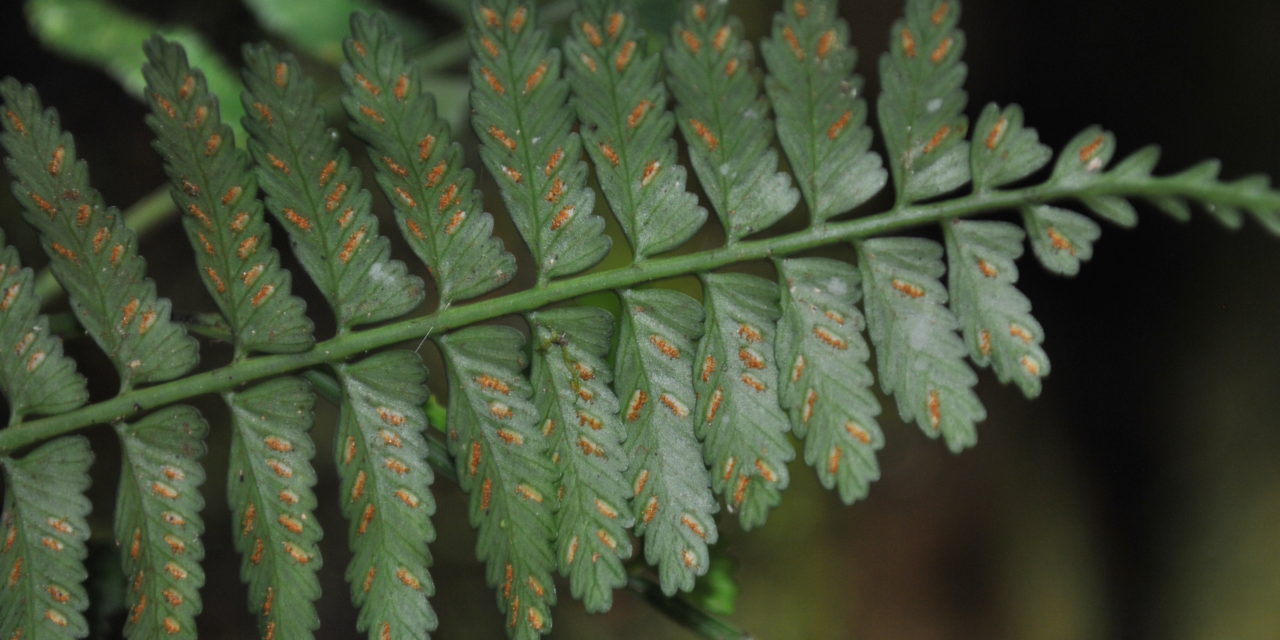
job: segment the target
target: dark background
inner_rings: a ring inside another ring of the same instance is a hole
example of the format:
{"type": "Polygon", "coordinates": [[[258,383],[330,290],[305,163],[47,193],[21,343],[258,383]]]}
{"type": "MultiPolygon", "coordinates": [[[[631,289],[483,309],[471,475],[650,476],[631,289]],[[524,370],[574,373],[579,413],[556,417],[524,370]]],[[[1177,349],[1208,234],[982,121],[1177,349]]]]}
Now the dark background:
{"type": "MultiPolygon", "coordinates": [[[[747,535],[725,520],[726,553],[737,561],[741,593],[732,621],[762,638],[1280,638],[1280,244],[1252,222],[1232,233],[1202,215],[1185,226],[1141,205],[1142,223],[1135,231],[1106,226],[1092,262],[1074,279],[1055,278],[1024,258],[1021,283],[1044,327],[1053,370],[1039,399],[1030,402],[983,370],[979,391],[988,408],[978,447],[957,457],[892,416],[883,418],[888,443],[881,456],[882,476],[867,500],[846,508],[797,462],[787,497],[764,528],[747,535]]],[[[1280,3],[1247,0],[1023,2],[968,0],[964,5],[971,118],[987,101],[1019,102],[1043,140],[1057,149],[1085,125],[1100,123],[1118,135],[1122,155],[1152,141],[1164,147],[1161,171],[1179,170],[1205,157],[1222,157],[1225,177],[1280,172],[1280,3]]],[[[144,108],[96,69],[48,53],[28,32],[17,1],[0,8],[0,72],[37,86],[46,104],[57,107],[108,202],[124,208],[165,179],[142,120],[144,108]]],[[[441,638],[502,637],[491,591],[483,583],[459,490],[438,482],[440,540],[433,546],[441,638]]],[[[254,628],[232,558],[223,477],[227,434],[215,428],[208,457],[205,612],[199,620],[204,638],[251,637],[254,628]]],[[[608,616],[587,616],[562,588],[555,636],[567,638],[678,638],[689,636],[630,595],[621,592],[608,616]]],[[[194,23],[233,62],[240,42],[265,36],[236,2],[120,2],[160,23],[194,23]]],[[[317,488],[325,531],[321,638],[355,637],[343,579],[346,530],[334,506],[335,478],[323,476],[317,488]]],[[[176,223],[151,234],[141,245],[161,291],[179,307],[205,309],[176,223]]],[[[900,2],[844,2],[870,96],[876,94],[875,65],[900,2]]],[[[95,538],[108,550],[117,449],[104,429],[96,432],[95,538]]],[[[0,196],[0,221],[30,266],[44,262],[18,221],[16,205],[6,188],[0,196]]],[[[735,2],[754,40],[765,34],[776,3],[735,2]]],[[[105,365],[83,338],[67,345],[91,372],[105,365]]],[[[448,15],[402,1],[395,5],[440,29],[448,15]]],[[[321,458],[330,456],[331,417],[323,413],[316,434],[321,458]]],[[[203,406],[215,426],[221,411],[212,403],[203,406]]]]}

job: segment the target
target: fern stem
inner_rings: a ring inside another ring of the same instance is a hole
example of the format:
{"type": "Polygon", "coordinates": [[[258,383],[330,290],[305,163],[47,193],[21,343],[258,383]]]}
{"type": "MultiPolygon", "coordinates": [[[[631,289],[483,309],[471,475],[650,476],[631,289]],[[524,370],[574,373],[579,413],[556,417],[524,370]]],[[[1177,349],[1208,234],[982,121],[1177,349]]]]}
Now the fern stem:
{"type": "Polygon", "coordinates": [[[703,610],[681,597],[670,597],[665,595],[658,584],[650,579],[631,575],[628,580],[627,588],[669,618],[692,631],[699,637],[711,640],[750,640],[752,636],[703,610]]]}
{"type": "Polygon", "coordinates": [[[95,424],[123,420],[131,415],[199,395],[231,389],[247,382],[340,360],[389,345],[541,307],[591,293],[635,286],[650,281],[706,271],[741,262],[797,253],[823,245],[861,240],[947,220],[1053,201],[1094,196],[1176,196],[1252,210],[1280,211],[1280,192],[1244,193],[1227,183],[1188,182],[1176,176],[1138,176],[1117,176],[1084,185],[1041,184],[1015,189],[974,193],[941,202],[899,205],[882,213],[809,228],[781,236],[742,241],[729,246],[678,256],[651,259],[646,262],[553,281],[548,284],[472,304],[457,305],[429,314],[369,329],[349,332],[316,344],[311,350],[300,353],[256,357],[177,380],[133,390],[71,412],[30,421],[21,428],[0,430],[0,454],[9,452],[95,424]]]}

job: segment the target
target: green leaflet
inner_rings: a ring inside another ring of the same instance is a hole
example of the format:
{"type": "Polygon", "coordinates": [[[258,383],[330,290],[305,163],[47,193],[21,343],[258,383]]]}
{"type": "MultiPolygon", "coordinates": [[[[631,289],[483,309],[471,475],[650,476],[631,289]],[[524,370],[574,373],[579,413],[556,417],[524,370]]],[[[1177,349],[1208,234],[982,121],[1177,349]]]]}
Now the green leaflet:
{"type": "Polygon", "coordinates": [[[665,54],[671,90],[677,101],[676,115],[689,151],[691,163],[731,242],[770,227],[794,208],[799,198],[788,174],[777,171],[777,155],[770,147],[769,105],[760,93],[751,63],[751,44],[743,39],[741,22],[727,14],[725,3],[686,3],[681,19],[675,26],[665,54]]]}
{"type": "Polygon", "coordinates": [[[404,263],[390,259],[389,241],[378,233],[378,223],[370,208],[370,194],[361,188],[359,172],[324,125],[322,110],[315,106],[315,84],[302,76],[296,59],[265,46],[245,48],[245,128],[250,134],[249,148],[256,162],[259,181],[267,196],[267,206],[290,234],[296,256],[332,307],[341,328],[398,317],[417,307],[424,294],[422,280],[407,273],[404,263]]]}
{"type": "Polygon", "coordinates": [[[183,48],[155,36],[145,44],[148,63],[143,68],[151,112],[146,121],[157,137],[156,148],[166,160],[165,168],[172,185],[171,195],[179,210],[185,213],[182,224],[192,245],[202,280],[231,327],[232,338],[241,352],[297,352],[314,344],[312,321],[306,317],[304,301],[291,295],[291,275],[281,267],[257,195],[257,183],[249,169],[247,154],[234,146],[234,131],[220,120],[219,102],[207,88],[204,73],[190,68],[183,48]]]}
{"type": "Polygon", "coordinates": [[[703,443],[704,456],[710,468],[712,488],[723,496],[731,513],[739,510],[744,530],[764,524],[769,509],[780,503],[780,493],[789,483],[787,464],[795,455],[786,433],[790,425],[779,404],[778,366],[774,356],[774,329],[779,316],[777,284],[750,275],[730,273],[703,275],[705,312],[704,334],[694,360],[694,386],[699,400],[693,413],[695,430],[703,443]]]}
{"type": "Polygon", "coordinates": [[[3,514],[0,518],[0,586],[0,636],[33,640],[85,637],[89,630],[82,613],[88,605],[88,596],[82,584],[88,574],[83,563],[87,553],[85,544],[90,534],[87,518],[92,506],[84,494],[90,485],[89,469],[93,458],[87,438],[75,436],[50,441],[20,458],[0,457],[6,489],[3,514]]]}
{"type": "Polygon", "coordinates": [[[317,544],[323,534],[314,514],[317,500],[312,489],[317,477],[310,463],[316,449],[307,432],[311,428],[315,399],[308,385],[297,377],[277,378],[239,392],[224,394],[231,414],[232,434],[226,491],[232,514],[234,544],[241,555],[241,579],[248,584],[248,605],[258,615],[260,635],[285,640],[310,638],[320,623],[313,603],[320,595],[320,586],[315,574],[322,564],[317,544]]]}
{"type": "Polygon", "coordinates": [[[877,104],[879,120],[889,157],[899,204],[905,204],[943,194],[964,184],[969,178],[969,154],[965,137],[969,123],[963,112],[967,98],[962,88],[968,68],[960,61],[965,42],[963,33],[956,28],[960,11],[958,2],[947,0],[907,0],[904,19],[896,21],[890,32],[890,51],[882,55],[879,65],[883,90],[877,104]]]}
{"type": "Polygon", "coordinates": [[[343,512],[349,521],[348,540],[354,555],[346,571],[354,602],[360,609],[356,627],[371,639],[421,639],[436,628],[437,617],[426,599],[435,592],[428,570],[432,560],[427,545],[436,535],[430,520],[436,506],[429,488],[434,476],[426,461],[428,448],[423,433],[428,423],[424,410],[428,395],[425,385],[427,372],[416,354],[405,349],[376,354],[356,363],[334,366],[343,392],[336,453],[343,486],[339,497],[343,512]]]}
{"type": "Polygon", "coordinates": [[[976,122],[974,143],[970,147],[970,166],[975,190],[980,191],[1001,187],[1029,176],[1049,162],[1053,155],[1051,149],[1038,141],[1036,130],[1024,126],[1022,109],[1017,105],[1011,105],[1002,110],[995,103],[988,103],[976,122]]]}
{"type": "Polygon", "coordinates": [[[764,83],[776,112],[778,135],[815,224],[859,206],[881,190],[888,179],[878,155],[870,150],[873,134],[866,124],[867,106],[861,95],[863,79],[852,72],[858,55],[849,44],[848,25],[838,17],[833,0],[788,3],[774,18],[771,38],[760,43],[769,71],[764,83]]]}
{"type": "Polygon", "coordinates": [[[551,459],[560,475],[556,516],[556,561],[561,574],[569,577],[572,596],[582,600],[589,612],[605,612],[612,607],[612,590],[625,585],[627,577],[622,561],[632,556],[628,528],[634,523],[629,502],[630,488],[624,476],[627,460],[622,445],[625,435],[618,413],[618,401],[608,383],[612,377],[604,361],[611,346],[613,317],[605,310],[589,307],[573,307],[533,313],[528,317],[535,334],[531,378],[539,421],[548,437],[551,459]]]}
{"type": "Polygon", "coordinates": [[[1015,286],[1018,275],[1015,259],[1022,255],[1024,234],[1017,226],[1006,222],[954,220],[944,225],[952,309],[961,326],[970,357],[977,366],[992,366],[1001,382],[1014,381],[1028,398],[1039,395],[1042,378],[1050,372],[1049,360],[1042,348],[1043,330],[1031,314],[1031,304],[1015,286]]]}
{"type": "Polygon", "coordinates": [[[204,528],[199,513],[204,504],[199,488],[206,476],[199,460],[205,452],[204,438],[209,426],[194,408],[179,405],[161,409],[132,424],[118,423],[114,425],[121,442],[122,464],[114,525],[116,542],[120,547],[124,571],[129,581],[126,598],[129,606],[124,632],[128,638],[197,638],[194,617],[201,609],[200,588],[205,581],[201,563],[204,553],[200,538],[204,528]]]}
{"type": "Polygon", "coordinates": [[[549,31],[537,26],[534,6],[515,0],[497,0],[473,5],[471,34],[473,57],[471,62],[473,126],[480,139],[482,160],[497,182],[511,217],[533,256],[540,282],[582,271],[602,260],[612,243],[604,231],[604,220],[593,214],[594,191],[586,186],[587,167],[582,158],[572,110],[565,107],[570,86],[560,76],[561,53],[548,45],[549,31]]]}
{"type": "Polygon", "coordinates": [[[876,346],[879,380],[882,390],[896,397],[898,412],[906,422],[916,421],[929,437],[943,436],[950,450],[957,452],[976,443],[976,423],[985,418],[985,410],[972,389],[978,378],[964,360],[967,350],[957,333],[957,319],[946,306],[947,292],[938,279],[943,273],[942,248],[935,242],[923,238],[874,238],[857,244],[859,267],[864,279],[864,303],[871,342],[876,346]]]}
{"type": "Polygon", "coordinates": [[[0,139],[9,156],[5,164],[14,177],[13,192],[24,208],[24,219],[38,230],[53,273],[70,294],[72,309],[79,321],[111,359],[120,375],[122,389],[130,389],[134,383],[162,381],[178,377],[194,366],[198,358],[196,342],[169,320],[170,302],[156,295],[154,283],[144,275],[145,263],[136,253],[136,237],[123,223],[116,208],[105,208],[100,194],[89,185],[87,164],[77,159],[73,139],[60,128],[55,110],[43,110],[35,90],[9,78],[0,83],[6,114],[0,139]]]}
{"type": "Polygon", "coordinates": [[[686,170],[677,160],[673,115],[666,109],[667,95],[662,79],[662,56],[648,51],[646,35],[638,24],[630,3],[596,1],[587,3],[571,18],[572,30],[564,44],[574,105],[583,124],[583,135],[605,197],[631,243],[637,260],[677,247],[693,236],[705,221],[707,215],[688,188],[686,170]]]}
{"type": "Polygon", "coordinates": [[[883,435],[876,418],[882,409],[871,388],[875,380],[866,362],[871,354],[862,334],[866,322],[856,306],[862,290],[859,274],[851,264],[822,258],[796,258],[776,262],[782,285],[781,317],[777,326],[776,348],[780,374],[779,401],[788,410],[794,432],[805,440],[805,462],[814,468],[824,488],[836,487],[846,505],[866,496],[871,483],[881,476],[875,454],[883,445],[883,435]]]}
{"type": "Polygon", "coordinates": [[[1101,230],[1097,224],[1088,218],[1072,211],[1048,205],[1035,205],[1022,208],[1022,216],[1035,256],[1047,270],[1063,275],[1072,276],[1078,273],[1081,261],[1087,261],[1092,255],[1092,244],[1100,236],[1101,230]]]}
{"type": "Polygon", "coordinates": [[[480,193],[473,189],[473,173],[464,165],[461,146],[451,140],[449,124],[438,116],[434,100],[418,66],[405,61],[400,42],[383,17],[358,14],[351,18],[353,36],[346,42],[347,62],[341,70],[348,89],[344,99],[354,132],[368,143],[378,182],[394,207],[402,235],[431,272],[440,291],[441,305],[483,294],[509,281],[516,271],[515,259],[493,235],[493,216],[482,210],[480,193]]]}
{"type": "Polygon", "coordinates": [[[526,367],[524,337],[509,327],[472,327],[438,338],[449,373],[448,442],[458,470],[459,483],[469,495],[469,519],[478,529],[477,556],[486,563],[486,580],[498,590],[498,608],[505,613],[508,636],[530,640],[551,631],[550,607],[557,600],[552,575],[556,565],[552,543],[554,528],[555,475],[545,435],[536,427],[537,410],[530,400],[531,387],[520,372],[526,367]]]}
{"type": "Polygon", "coordinates": [[[668,595],[694,588],[695,578],[706,573],[711,563],[708,546],[717,540],[718,532],[713,515],[719,508],[709,487],[709,478],[693,429],[693,383],[692,378],[694,342],[702,334],[703,306],[681,292],[659,289],[621,291],[622,311],[615,361],[615,386],[619,399],[626,399],[620,410],[627,429],[626,442],[637,534],[644,537],[646,562],[657,567],[662,591],[668,595]]]}
{"type": "Polygon", "coordinates": [[[62,341],[50,333],[48,318],[39,313],[40,301],[36,294],[31,269],[22,267],[16,248],[5,244],[4,230],[0,228],[0,349],[13,355],[0,359],[0,389],[10,408],[9,423],[14,424],[30,413],[56,414],[82,406],[88,398],[85,380],[76,370],[75,362],[63,354],[62,341]]]}

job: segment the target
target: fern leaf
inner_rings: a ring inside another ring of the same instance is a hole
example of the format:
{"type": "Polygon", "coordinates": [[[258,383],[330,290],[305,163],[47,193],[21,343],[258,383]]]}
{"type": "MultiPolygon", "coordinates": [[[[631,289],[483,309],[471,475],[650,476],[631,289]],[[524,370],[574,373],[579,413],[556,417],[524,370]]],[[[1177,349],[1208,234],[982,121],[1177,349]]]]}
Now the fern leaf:
{"type": "Polygon", "coordinates": [[[863,275],[865,307],[871,341],[876,346],[879,377],[882,390],[896,397],[898,412],[905,421],[915,421],[929,437],[942,436],[951,450],[957,452],[976,443],[976,423],[985,418],[985,410],[972,389],[978,378],[964,360],[967,350],[956,332],[959,323],[946,305],[948,293],[938,279],[943,273],[942,247],[933,241],[915,238],[877,238],[858,244],[859,268],[863,275]]]}
{"type": "Polygon", "coordinates": [[[4,231],[0,228],[0,347],[9,352],[9,357],[0,358],[0,390],[10,406],[10,423],[14,424],[30,413],[56,414],[79,407],[89,398],[85,380],[76,370],[74,361],[64,355],[61,340],[51,334],[48,318],[39,313],[40,301],[34,286],[34,277],[30,269],[22,267],[16,249],[5,244],[4,231]]]}
{"type": "Polygon", "coordinates": [[[428,571],[432,559],[426,545],[436,537],[430,518],[436,508],[429,488],[434,476],[426,462],[428,447],[423,435],[427,422],[424,409],[428,396],[425,369],[417,355],[404,349],[374,355],[359,362],[335,367],[343,390],[337,453],[342,482],[341,505],[349,523],[348,539],[354,554],[346,573],[354,603],[361,609],[356,626],[372,640],[422,638],[435,628],[438,620],[427,599],[435,590],[428,571]]]}
{"type": "Polygon", "coordinates": [[[537,26],[533,4],[517,0],[496,0],[473,5],[471,37],[474,56],[471,62],[473,125],[482,142],[481,157],[497,183],[515,225],[531,251],[540,281],[581,271],[599,262],[610,249],[610,240],[604,233],[604,220],[593,214],[594,192],[586,186],[587,166],[581,159],[581,149],[572,110],[565,107],[570,87],[561,77],[561,55],[549,46],[549,31],[537,26]]]}
{"type": "Polygon", "coordinates": [[[244,352],[296,352],[307,348],[314,342],[311,323],[302,300],[291,295],[291,275],[281,267],[257,195],[257,186],[244,152],[234,146],[234,131],[220,120],[220,104],[208,88],[203,73],[189,67],[184,49],[157,36],[145,43],[147,63],[143,68],[151,112],[146,121],[157,137],[155,146],[165,159],[165,168],[172,185],[171,196],[183,215],[183,225],[195,253],[202,280],[230,326],[235,345],[244,352]]]}
{"type": "Polygon", "coordinates": [[[258,615],[260,636],[283,640],[308,639],[320,623],[313,602],[321,595],[316,573],[321,563],[317,544],[323,533],[314,514],[316,499],[312,489],[317,477],[310,464],[316,449],[308,435],[315,399],[307,384],[298,378],[280,378],[225,396],[231,414],[232,434],[227,493],[233,516],[233,539],[241,557],[241,578],[248,586],[248,604],[258,615]]]}
{"type": "Polygon", "coordinates": [[[436,104],[418,67],[405,60],[401,42],[382,16],[353,15],[352,36],[345,44],[347,62],[341,70],[348,89],[343,99],[355,133],[369,144],[369,155],[377,170],[377,180],[394,208],[403,237],[433,275],[440,291],[441,305],[482,294],[510,281],[515,272],[515,259],[492,234],[494,219],[482,210],[481,194],[473,188],[473,173],[464,165],[461,147],[453,141],[448,123],[437,115],[436,104]]]}
{"type": "Polygon", "coordinates": [[[194,618],[201,608],[199,589],[204,581],[201,537],[204,527],[199,515],[204,503],[199,490],[205,475],[199,460],[205,452],[204,439],[208,426],[198,412],[189,406],[173,406],[148,415],[134,424],[117,423],[115,427],[122,447],[122,465],[114,525],[117,544],[122,546],[123,569],[129,581],[126,598],[129,606],[124,632],[128,638],[197,638],[194,618]]]}
{"type": "Polygon", "coordinates": [[[628,430],[626,442],[636,533],[644,537],[646,562],[657,567],[662,591],[668,595],[692,589],[696,578],[708,572],[710,561],[708,548],[719,536],[713,515],[719,509],[709,486],[710,479],[693,428],[693,345],[702,332],[703,310],[699,303],[677,291],[658,289],[621,291],[622,317],[615,360],[615,385],[620,399],[626,399],[620,410],[628,430]]]}
{"type": "Polygon", "coordinates": [[[545,437],[535,424],[538,412],[530,400],[531,386],[520,373],[526,365],[524,337],[507,327],[474,327],[438,338],[450,373],[447,429],[450,449],[456,463],[460,486],[470,494],[469,519],[478,529],[477,555],[486,563],[487,582],[498,589],[498,608],[506,614],[507,632],[512,638],[531,639],[551,631],[550,607],[557,599],[552,574],[556,566],[553,548],[554,471],[545,437]]]}
{"type": "Polygon", "coordinates": [[[1100,227],[1090,219],[1072,211],[1048,205],[1025,206],[1022,210],[1024,223],[1027,230],[1034,253],[1044,267],[1053,272],[1069,276],[1078,273],[1081,261],[1087,261],[1092,255],[1092,243],[1097,240],[1101,232],[1100,227]]]}
{"type": "Polygon", "coordinates": [[[882,92],[878,101],[878,114],[899,203],[912,202],[943,194],[964,184],[969,178],[969,154],[965,138],[968,122],[963,112],[967,98],[962,88],[968,69],[960,60],[965,42],[963,33],[956,28],[959,17],[959,3],[948,0],[907,0],[905,18],[895,22],[890,34],[890,51],[882,55],[880,62],[882,92]]]}
{"type": "Polygon", "coordinates": [[[569,578],[572,596],[582,600],[589,612],[605,612],[612,606],[612,590],[625,585],[627,578],[622,562],[633,553],[627,531],[633,523],[629,501],[629,487],[623,474],[627,463],[622,445],[625,435],[618,413],[618,401],[609,385],[611,375],[604,362],[610,348],[613,318],[607,311],[589,306],[536,312],[529,317],[535,334],[531,380],[537,412],[545,434],[549,433],[549,448],[560,477],[556,516],[556,555],[559,572],[569,578]]]}
{"type": "Polygon", "coordinates": [[[855,306],[863,288],[857,270],[844,262],[819,258],[797,258],[777,262],[782,283],[782,315],[777,328],[777,358],[781,369],[779,399],[789,414],[794,433],[805,439],[805,462],[814,468],[826,489],[836,487],[846,505],[866,496],[870,484],[881,476],[875,454],[883,445],[883,435],[876,418],[882,409],[871,388],[875,380],[867,364],[871,352],[862,334],[866,321],[855,306]]]}
{"type": "Polygon", "coordinates": [[[814,222],[820,223],[860,205],[882,189],[888,179],[879,156],[870,150],[873,135],[866,124],[867,106],[861,95],[863,80],[853,72],[858,53],[849,44],[848,25],[836,15],[836,4],[831,0],[812,0],[788,3],[774,18],[772,37],[762,42],[761,49],[770,72],[764,82],[776,114],[778,135],[814,222]]]}
{"type": "Polygon", "coordinates": [[[1039,141],[1035,130],[1024,126],[1023,112],[1018,105],[1011,105],[1003,109],[991,102],[982,110],[975,127],[975,139],[970,150],[970,164],[975,190],[982,191],[1006,185],[1027,177],[1047,164],[1052,157],[1052,151],[1039,141]]]}
{"type": "Polygon", "coordinates": [[[676,115],[688,147],[691,163],[731,242],[770,227],[795,207],[799,197],[788,174],[777,171],[777,155],[770,147],[772,124],[768,116],[769,106],[762,96],[752,67],[751,45],[743,38],[741,22],[728,15],[725,3],[686,2],[665,54],[671,90],[677,101],[676,115]]]}
{"type": "Polygon", "coordinates": [[[25,220],[39,230],[52,271],[70,296],[72,309],[80,322],[111,359],[120,375],[122,390],[136,383],[161,381],[180,376],[194,366],[198,358],[196,341],[170,320],[170,301],[157,297],[154,284],[145,274],[145,261],[136,254],[136,236],[124,224],[117,209],[105,207],[100,194],[89,185],[87,164],[77,159],[73,139],[60,128],[56,111],[43,109],[34,89],[7,78],[0,85],[6,115],[0,140],[9,155],[6,164],[14,179],[14,196],[23,204],[25,220]]]}
{"type": "Polygon", "coordinates": [[[87,576],[84,560],[87,555],[86,543],[90,532],[87,518],[92,506],[84,494],[90,485],[89,469],[93,458],[87,438],[77,436],[52,440],[19,459],[0,457],[6,488],[3,514],[0,518],[0,586],[0,636],[35,640],[86,637],[88,626],[82,614],[90,601],[82,584],[87,576]]]}
{"type": "Polygon", "coordinates": [[[668,109],[660,55],[648,52],[647,40],[630,5],[600,0],[585,3],[571,20],[573,35],[564,42],[569,80],[573,90],[573,104],[584,125],[583,134],[603,192],[639,260],[676,247],[689,239],[704,224],[707,214],[687,187],[687,173],[677,158],[673,116],[668,109]]]}
{"type": "Polygon", "coordinates": [[[267,196],[267,206],[290,235],[296,256],[330,304],[342,328],[400,316],[416,307],[424,295],[422,280],[407,273],[404,263],[390,259],[389,241],[378,233],[378,222],[370,209],[370,194],[361,188],[359,172],[325,127],[322,109],[317,107],[313,82],[303,77],[296,59],[264,46],[245,48],[245,128],[250,134],[249,148],[257,164],[258,179],[267,196]]]}
{"type": "Polygon", "coordinates": [[[1017,226],[1005,222],[952,220],[944,229],[949,266],[949,286],[952,297],[951,307],[961,326],[971,360],[979,366],[991,366],[1001,382],[1014,381],[1029,399],[1039,395],[1042,378],[1050,372],[1049,360],[1041,346],[1044,330],[1031,314],[1031,304],[1015,285],[1018,275],[1015,260],[1022,254],[1024,234],[1017,226]]]}
{"type": "Polygon", "coordinates": [[[795,455],[786,433],[790,425],[779,404],[778,368],[774,353],[774,328],[779,317],[777,284],[752,276],[730,273],[704,275],[704,295],[707,309],[703,336],[695,358],[694,387],[699,398],[694,413],[695,430],[704,443],[704,455],[711,470],[712,488],[723,496],[731,512],[740,510],[740,519],[744,530],[763,524],[769,509],[780,502],[780,493],[790,482],[786,465],[795,455]]]}

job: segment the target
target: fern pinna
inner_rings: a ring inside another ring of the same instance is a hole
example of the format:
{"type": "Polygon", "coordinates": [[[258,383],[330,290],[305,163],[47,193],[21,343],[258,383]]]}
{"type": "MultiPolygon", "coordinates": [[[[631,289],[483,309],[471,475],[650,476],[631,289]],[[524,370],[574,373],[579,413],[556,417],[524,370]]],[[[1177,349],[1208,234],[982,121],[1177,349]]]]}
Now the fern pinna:
{"type": "Polygon", "coordinates": [[[204,290],[214,299],[231,361],[192,375],[200,348],[147,277],[134,234],[92,186],[70,136],[29,87],[3,81],[3,142],[15,195],[80,323],[118,372],[119,394],[94,401],[39,306],[32,272],[0,238],[0,385],[10,425],[0,433],[6,499],[0,526],[0,637],[84,638],[91,449],[79,428],[110,423],[121,445],[114,532],[126,578],[124,633],[130,637],[195,637],[203,583],[205,439],[211,429],[228,428],[231,442],[226,485],[247,599],[263,638],[310,638],[319,628],[320,501],[336,501],[347,521],[345,573],[360,632],[377,639],[426,637],[437,627],[431,566],[436,473],[465,490],[479,558],[510,637],[533,638],[549,633],[561,589],[596,613],[612,607],[614,591],[656,577],[655,591],[677,599],[710,570],[725,522],[759,527],[782,498],[798,455],[847,504],[867,495],[885,438],[882,391],[903,418],[957,451],[973,445],[986,410],[974,391],[979,366],[1033,398],[1050,370],[1042,328],[1018,286],[1018,259],[1027,249],[1048,270],[1071,276],[1089,256],[1102,228],[1073,207],[1124,227],[1136,223],[1135,197],[1183,220],[1195,202],[1231,228],[1248,215],[1280,234],[1280,195],[1261,177],[1224,183],[1213,161],[1169,177],[1152,174],[1159,153],[1149,146],[1112,165],[1116,138],[1098,127],[1086,129],[1054,157],[1015,105],[988,105],[969,123],[958,1],[908,0],[881,60],[876,119],[888,156],[877,154],[846,25],[830,0],[786,2],[761,46],[763,69],[724,2],[685,2],[663,44],[645,33],[632,6],[623,0],[581,0],[559,46],[530,1],[479,0],[469,6],[472,125],[481,158],[527,251],[498,236],[456,135],[437,110],[423,71],[382,16],[356,15],[344,47],[342,104],[399,230],[428,277],[394,258],[356,160],[340,147],[299,60],[265,45],[245,48],[242,148],[201,72],[189,65],[182,47],[156,37],[145,46],[148,117],[204,290]],[[438,435],[428,429],[428,371],[417,353],[430,337],[442,357],[448,396],[438,435]],[[304,303],[271,237],[281,233],[332,316],[304,303]],[[318,395],[338,408],[332,462],[314,460],[318,395]],[[706,223],[711,210],[724,232],[724,246],[678,252],[706,223]],[[180,401],[219,393],[229,420],[225,428],[180,401]],[[516,276],[517,257],[531,264],[536,287],[496,293],[516,276]],[[848,216],[893,182],[885,212],[848,216]],[[337,495],[317,495],[312,487],[330,467],[339,478],[337,495]],[[608,309],[570,301],[603,291],[617,296],[608,309]],[[599,269],[611,248],[630,248],[630,263],[599,269]],[[906,228],[939,226],[941,240],[897,235],[906,228]],[[1021,223],[968,218],[1001,210],[1017,211],[1021,223]],[[519,315],[528,331],[479,322],[519,315]],[[663,288],[650,282],[688,274],[698,282],[663,288]],[[770,230],[798,207],[804,213],[782,233],[770,230]],[[426,298],[435,308],[410,318],[426,298]],[[334,336],[315,335],[332,319],[334,336]],[[621,233],[605,232],[610,213],[621,233]]]}

